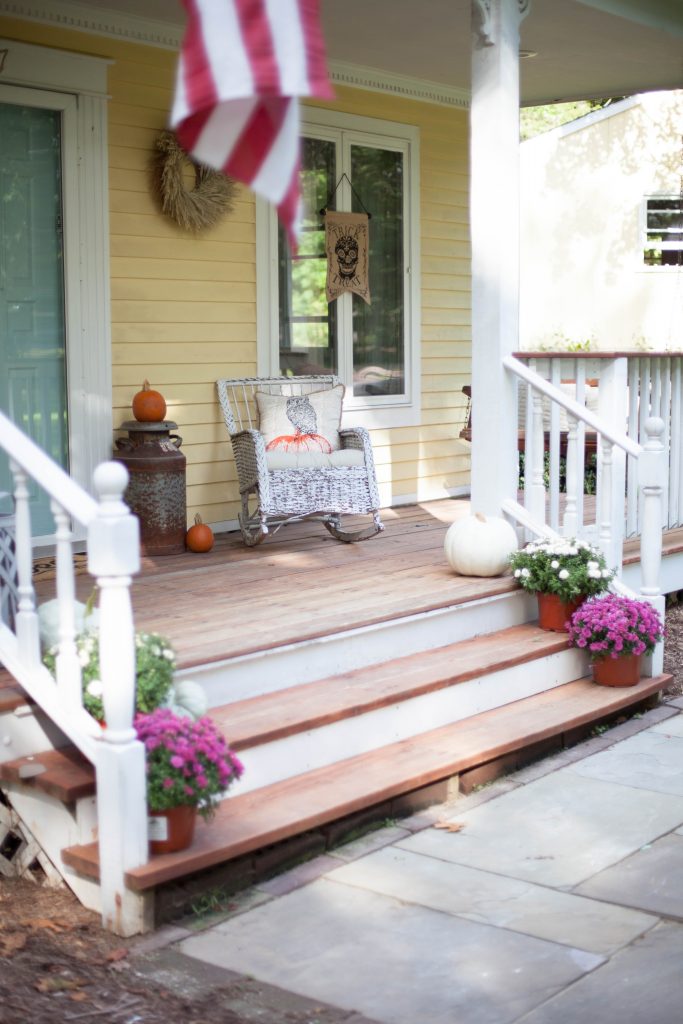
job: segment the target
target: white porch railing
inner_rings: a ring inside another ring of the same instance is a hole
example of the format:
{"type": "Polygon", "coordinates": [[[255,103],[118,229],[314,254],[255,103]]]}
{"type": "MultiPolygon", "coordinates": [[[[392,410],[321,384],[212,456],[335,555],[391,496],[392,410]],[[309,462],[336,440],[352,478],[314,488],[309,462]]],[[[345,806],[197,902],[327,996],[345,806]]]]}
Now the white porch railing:
{"type": "MultiPolygon", "coordinates": [[[[548,382],[570,391],[576,400],[635,442],[645,446],[647,439],[645,423],[652,417],[660,418],[664,425],[662,440],[666,457],[667,470],[664,475],[663,529],[672,529],[683,526],[683,353],[522,353],[515,354],[548,382]]],[[[630,452],[626,459],[626,538],[640,535],[643,509],[639,481],[640,474],[638,459],[630,452]]],[[[549,443],[551,480],[555,478],[553,454],[559,451],[563,425],[557,412],[549,424],[547,404],[544,410],[544,428],[549,443]]],[[[584,452],[590,449],[591,435],[579,421],[577,428],[577,471],[582,477],[584,452]]],[[[550,499],[556,523],[558,504],[555,488],[551,484],[550,499]]],[[[528,436],[531,411],[527,404],[523,427],[528,436]]]]}
{"type": "Polygon", "coordinates": [[[129,477],[122,463],[102,463],[93,474],[97,502],[0,412],[0,446],[8,454],[14,486],[18,605],[13,628],[0,622],[0,661],[67,737],[95,766],[98,796],[98,828],[103,926],[124,935],[139,931],[139,899],[132,897],[124,885],[125,872],[148,861],[145,754],[133,727],[135,700],[135,643],[130,592],[131,574],[139,570],[138,523],[121,499],[129,477]],[[55,680],[41,661],[39,630],[32,579],[32,545],[28,481],[30,477],[49,494],[56,528],[56,587],[59,615],[59,649],[55,680]],[[83,708],[80,666],[75,643],[75,595],[72,522],[87,527],[88,568],[99,587],[100,661],[106,729],[102,729],[83,708]]]}
{"type": "MultiPolygon", "coordinates": [[[[653,404],[643,402],[644,412],[638,407],[638,436],[645,440],[644,445],[624,432],[624,397],[626,390],[626,359],[614,358],[603,368],[597,413],[590,410],[585,402],[585,366],[577,361],[572,386],[576,398],[561,388],[561,365],[550,360],[550,381],[512,355],[502,361],[523,387],[526,400],[523,435],[525,462],[524,507],[511,498],[503,502],[503,510],[531,533],[542,536],[574,536],[589,540],[602,548],[609,565],[617,570],[616,590],[626,590],[619,581],[630,498],[627,494],[625,461],[628,456],[631,487],[636,487],[634,504],[641,541],[641,596],[654,605],[663,618],[664,600],[659,583],[662,552],[663,511],[667,477],[664,420],[651,414],[653,404]],[[586,430],[592,431],[597,457],[594,521],[587,516],[584,480],[586,430]],[[566,462],[564,494],[560,492],[560,449],[564,449],[566,462]],[[561,411],[566,421],[561,431],[561,411]],[[546,450],[549,456],[546,476],[546,450]]],[[[655,675],[662,671],[663,645],[658,646],[649,668],[655,675]]],[[[662,402],[653,408],[662,411],[662,402]]]]}

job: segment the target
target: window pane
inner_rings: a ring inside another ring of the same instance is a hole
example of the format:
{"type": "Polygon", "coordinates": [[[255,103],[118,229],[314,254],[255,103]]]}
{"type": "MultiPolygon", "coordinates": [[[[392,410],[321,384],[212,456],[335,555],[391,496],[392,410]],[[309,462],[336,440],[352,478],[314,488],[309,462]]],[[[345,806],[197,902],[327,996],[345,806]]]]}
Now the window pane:
{"type": "Polygon", "coordinates": [[[403,154],[361,146],[351,146],[351,178],[355,192],[362,201],[353,195],[353,211],[362,212],[364,205],[372,215],[369,226],[370,246],[369,263],[371,306],[357,297],[353,297],[353,345],[354,395],[374,395],[401,394],[405,393],[404,316],[403,186],[403,154]]]}
{"type": "Polygon", "coordinates": [[[644,262],[649,265],[683,265],[683,199],[679,196],[669,196],[671,197],[647,198],[647,214],[646,247],[644,253],[644,262]]]}
{"type": "Polygon", "coordinates": [[[335,184],[335,146],[333,142],[315,139],[303,139],[301,181],[304,210],[298,255],[292,259],[284,234],[279,230],[279,273],[280,373],[304,374],[337,372],[336,327],[336,302],[328,307],[325,297],[326,262],[324,251],[324,237],[319,210],[325,206],[335,184]]]}

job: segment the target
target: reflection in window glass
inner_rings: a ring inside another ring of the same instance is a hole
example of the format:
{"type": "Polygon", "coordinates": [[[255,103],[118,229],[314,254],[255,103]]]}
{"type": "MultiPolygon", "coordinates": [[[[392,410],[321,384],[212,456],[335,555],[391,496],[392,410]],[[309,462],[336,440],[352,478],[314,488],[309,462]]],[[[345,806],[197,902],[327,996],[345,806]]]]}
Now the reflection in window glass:
{"type": "Polygon", "coordinates": [[[301,182],[304,211],[298,254],[293,259],[281,228],[279,234],[279,273],[280,373],[285,374],[309,374],[338,372],[336,337],[337,333],[336,304],[328,305],[325,298],[326,265],[322,221],[319,211],[326,205],[335,185],[335,143],[324,140],[308,138],[302,140],[302,161],[301,182]]]}
{"type": "Polygon", "coordinates": [[[372,215],[369,226],[370,248],[369,256],[371,305],[353,298],[353,343],[354,395],[403,394],[405,389],[404,316],[404,296],[403,155],[397,152],[355,145],[351,147],[351,178],[354,190],[353,210],[361,212],[364,206],[372,215]],[[362,198],[362,207],[357,197],[362,198]]]}

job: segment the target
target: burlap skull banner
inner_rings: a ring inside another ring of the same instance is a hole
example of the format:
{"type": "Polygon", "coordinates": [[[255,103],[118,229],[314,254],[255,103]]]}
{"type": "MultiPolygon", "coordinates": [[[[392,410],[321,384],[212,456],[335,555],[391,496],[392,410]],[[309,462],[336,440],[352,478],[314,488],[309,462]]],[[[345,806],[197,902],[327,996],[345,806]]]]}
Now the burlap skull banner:
{"type": "Polygon", "coordinates": [[[367,213],[349,213],[329,211],[325,214],[325,242],[327,261],[326,296],[328,303],[333,301],[346,292],[354,292],[370,304],[368,269],[369,238],[368,217],[367,213]]]}

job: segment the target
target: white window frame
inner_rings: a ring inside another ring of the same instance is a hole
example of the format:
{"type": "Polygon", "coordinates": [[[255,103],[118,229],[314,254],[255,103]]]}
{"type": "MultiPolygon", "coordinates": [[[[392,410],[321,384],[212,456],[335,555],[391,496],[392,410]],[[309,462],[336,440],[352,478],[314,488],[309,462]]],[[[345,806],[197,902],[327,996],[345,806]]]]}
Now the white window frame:
{"type": "MultiPolygon", "coordinates": [[[[0,102],[60,111],[62,124],[62,217],[63,221],[66,359],[70,476],[91,493],[93,472],[98,464],[112,455],[112,376],[109,253],[107,125],[107,69],[111,61],[0,39],[0,48],[7,51],[0,78],[0,102]]],[[[35,537],[35,546],[51,542],[53,537],[35,537]]]]}
{"type": "Polygon", "coordinates": [[[648,236],[648,205],[651,200],[671,200],[683,203],[681,193],[669,192],[652,193],[644,196],[641,205],[641,239],[642,245],[640,259],[641,266],[648,271],[681,273],[681,266],[673,264],[649,264],[645,262],[645,252],[650,249],[657,248],[667,251],[683,251],[683,240],[672,242],[663,241],[658,245],[653,245],[651,240],[648,236]]]}
{"type": "MultiPolygon", "coordinates": [[[[421,339],[419,181],[419,131],[417,127],[355,115],[337,113],[321,108],[306,108],[302,114],[301,134],[338,141],[340,131],[346,133],[341,143],[347,153],[350,145],[376,146],[402,152],[404,159],[404,331],[405,395],[353,396],[352,380],[351,303],[359,300],[348,293],[337,299],[340,323],[339,376],[347,386],[344,407],[344,422],[370,429],[419,425],[421,399],[420,359],[421,339]]],[[[278,235],[276,212],[266,201],[256,199],[257,322],[257,356],[258,374],[264,376],[276,375],[279,371],[278,235]]],[[[349,194],[343,196],[349,204],[351,190],[344,181],[341,187],[349,194]]]]}

